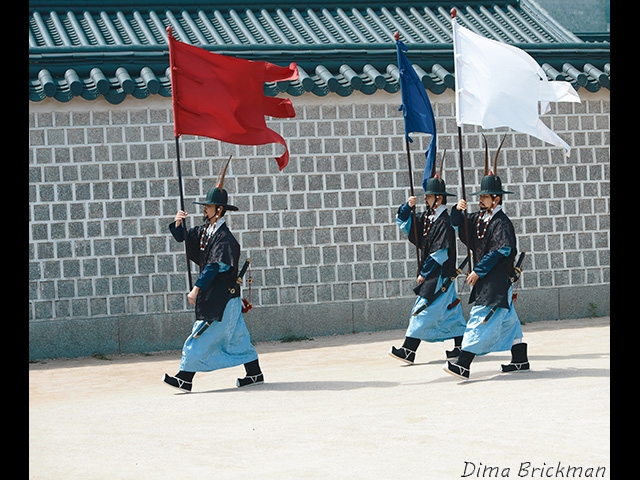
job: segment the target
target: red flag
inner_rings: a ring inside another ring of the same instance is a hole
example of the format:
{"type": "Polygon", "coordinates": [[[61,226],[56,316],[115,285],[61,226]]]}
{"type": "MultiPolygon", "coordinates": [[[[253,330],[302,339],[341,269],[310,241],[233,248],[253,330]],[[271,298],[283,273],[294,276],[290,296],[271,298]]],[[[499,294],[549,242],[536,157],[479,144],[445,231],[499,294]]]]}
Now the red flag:
{"type": "Polygon", "coordinates": [[[177,41],[168,27],[174,122],[174,133],[176,137],[186,134],[210,137],[224,142],[242,145],[260,145],[280,142],[285,148],[284,154],[276,159],[280,170],[288,164],[289,154],[286,143],[282,136],[267,127],[264,115],[280,118],[293,118],[296,114],[290,99],[264,96],[264,82],[295,80],[298,76],[297,66],[294,62],[287,67],[281,67],[267,62],[246,60],[218,54],[177,41]]]}

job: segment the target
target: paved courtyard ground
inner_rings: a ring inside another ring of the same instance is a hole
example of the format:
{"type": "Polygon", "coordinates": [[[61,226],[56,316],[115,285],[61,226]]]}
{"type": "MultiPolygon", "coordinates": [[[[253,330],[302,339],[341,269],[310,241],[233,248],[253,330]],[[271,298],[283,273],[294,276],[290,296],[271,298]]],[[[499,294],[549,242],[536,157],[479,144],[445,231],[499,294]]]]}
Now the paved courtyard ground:
{"type": "Polygon", "coordinates": [[[419,345],[415,365],[407,366],[387,356],[390,345],[401,346],[405,330],[396,330],[323,337],[289,343],[267,342],[256,344],[265,377],[264,385],[236,389],[235,380],[245,372],[242,367],[195,375],[193,393],[184,394],[161,383],[162,374],[177,372],[180,351],[101,358],[56,359],[29,364],[29,478],[34,480],[203,479],[392,479],[529,478],[610,478],[610,317],[536,322],[523,325],[532,369],[527,372],[500,374],[500,363],[509,363],[509,352],[493,353],[473,360],[470,380],[465,383],[443,372],[444,350],[451,348],[452,342],[419,345]]]}

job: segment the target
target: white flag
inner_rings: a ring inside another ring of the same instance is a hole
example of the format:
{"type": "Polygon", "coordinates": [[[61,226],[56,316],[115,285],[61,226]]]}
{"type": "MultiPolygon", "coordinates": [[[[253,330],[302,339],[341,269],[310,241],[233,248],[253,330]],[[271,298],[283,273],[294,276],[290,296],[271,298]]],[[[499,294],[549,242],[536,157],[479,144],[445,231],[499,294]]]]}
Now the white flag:
{"type": "Polygon", "coordinates": [[[477,125],[487,129],[499,127],[509,127],[516,131],[531,135],[549,143],[565,149],[565,156],[570,154],[570,146],[543,123],[538,116],[549,111],[549,102],[580,102],[580,98],[570,83],[565,81],[549,81],[544,71],[532,57],[522,50],[510,45],[482,37],[459,25],[454,17],[453,26],[455,77],[456,115],[457,125],[477,125]]]}

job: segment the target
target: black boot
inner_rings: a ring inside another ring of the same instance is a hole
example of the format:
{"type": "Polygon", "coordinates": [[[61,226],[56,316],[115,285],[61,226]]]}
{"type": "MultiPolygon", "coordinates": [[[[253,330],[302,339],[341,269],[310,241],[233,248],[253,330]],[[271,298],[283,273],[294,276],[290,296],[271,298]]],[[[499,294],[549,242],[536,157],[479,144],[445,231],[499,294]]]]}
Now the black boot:
{"type": "Polygon", "coordinates": [[[411,337],[405,337],[404,343],[400,349],[396,349],[393,345],[389,352],[390,356],[410,365],[414,363],[416,351],[421,341],[420,339],[411,337]]]}
{"type": "Polygon", "coordinates": [[[451,350],[446,350],[446,358],[457,358],[459,355],[461,350],[461,346],[463,338],[463,336],[456,336],[458,337],[454,337],[454,348],[451,350]]]}
{"type": "Polygon", "coordinates": [[[527,351],[527,343],[520,343],[514,344],[511,348],[511,352],[512,358],[510,363],[506,365],[502,364],[501,367],[502,372],[506,373],[509,372],[530,370],[530,365],[528,360],[527,351]]]}
{"type": "Polygon", "coordinates": [[[261,384],[264,383],[264,377],[260,367],[258,359],[254,360],[254,361],[244,364],[246,374],[245,378],[237,379],[236,386],[239,387],[261,384]]]}
{"type": "Polygon", "coordinates": [[[444,371],[454,376],[456,376],[464,380],[469,379],[470,367],[471,363],[475,357],[475,354],[461,349],[458,359],[453,364],[451,361],[447,361],[444,367],[443,366],[444,371]]]}
{"type": "Polygon", "coordinates": [[[165,373],[163,378],[163,382],[173,387],[185,392],[190,392],[192,388],[192,380],[196,372],[179,371],[173,378],[165,373]]]}
{"type": "Polygon", "coordinates": [[[175,376],[176,377],[188,382],[192,382],[195,372],[189,372],[180,370],[175,376]]]}

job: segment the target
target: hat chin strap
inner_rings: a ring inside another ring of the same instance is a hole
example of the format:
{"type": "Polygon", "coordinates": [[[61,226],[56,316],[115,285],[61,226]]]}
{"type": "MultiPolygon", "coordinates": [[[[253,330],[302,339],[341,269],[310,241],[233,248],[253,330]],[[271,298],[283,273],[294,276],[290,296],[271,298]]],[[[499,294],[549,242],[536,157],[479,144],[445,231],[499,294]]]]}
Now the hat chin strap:
{"type": "Polygon", "coordinates": [[[211,219],[211,220],[214,224],[219,218],[221,218],[220,212],[221,211],[219,210],[224,208],[220,206],[216,206],[215,214],[214,215],[211,219]]]}
{"type": "Polygon", "coordinates": [[[214,214],[211,218],[207,214],[203,214],[203,221],[211,224],[216,222],[219,218],[221,218],[218,213],[219,209],[224,207],[222,207],[217,205],[213,205],[216,207],[215,210],[214,214]]]}
{"type": "Polygon", "coordinates": [[[433,206],[429,205],[425,197],[425,203],[428,208],[430,212],[428,213],[435,213],[435,210],[442,204],[442,200],[443,196],[435,194],[434,197],[435,198],[433,206]],[[437,198],[440,197],[440,199],[437,198]]]}

